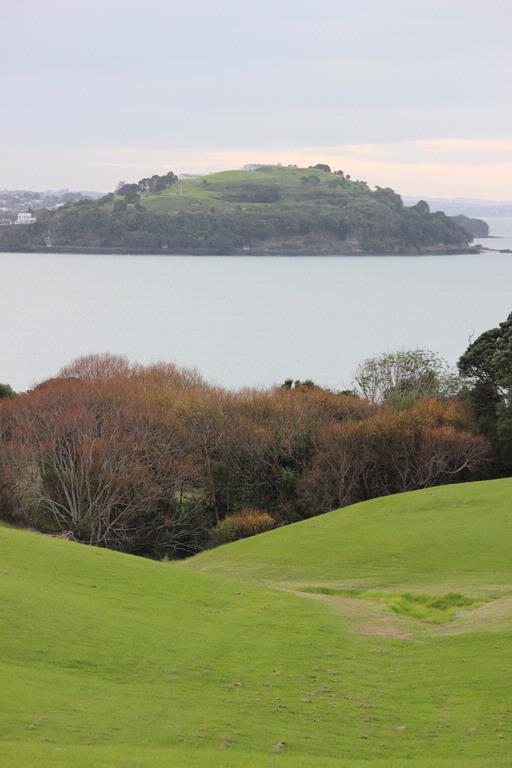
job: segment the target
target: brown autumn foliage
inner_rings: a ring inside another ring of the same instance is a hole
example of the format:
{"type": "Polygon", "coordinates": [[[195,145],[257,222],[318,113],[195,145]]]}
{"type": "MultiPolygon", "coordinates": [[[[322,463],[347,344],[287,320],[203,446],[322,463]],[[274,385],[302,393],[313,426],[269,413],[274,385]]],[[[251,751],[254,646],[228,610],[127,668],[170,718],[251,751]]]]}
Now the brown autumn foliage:
{"type": "Polygon", "coordinates": [[[249,508],[244,508],[238,513],[226,516],[222,521],[217,524],[211,533],[212,543],[215,545],[219,545],[243,538],[245,538],[271,530],[276,527],[276,522],[268,513],[261,510],[249,508]]]}
{"type": "Polygon", "coordinates": [[[80,541],[151,556],[180,557],[210,545],[222,532],[210,533],[225,520],[252,508],[269,517],[261,524],[286,523],[371,497],[480,476],[488,460],[489,446],[477,433],[469,404],[457,398],[420,400],[405,409],[373,404],[352,394],[339,394],[313,386],[232,392],[208,385],[195,371],[183,370],[171,364],[131,365],[125,358],[99,354],[79,359],[61,371],[59,377],[43,383],[31,391],[0,403],[0,506],[3,516],[38,529],[68,535],[80,541]]]}

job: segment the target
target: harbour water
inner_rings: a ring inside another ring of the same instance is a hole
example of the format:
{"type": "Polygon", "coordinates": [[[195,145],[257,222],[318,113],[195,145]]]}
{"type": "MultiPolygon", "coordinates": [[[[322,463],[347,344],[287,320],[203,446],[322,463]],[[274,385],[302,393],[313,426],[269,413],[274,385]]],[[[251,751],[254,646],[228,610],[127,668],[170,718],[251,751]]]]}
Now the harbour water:
{"type": "MultiPolygon", "coordinates": [[[[452,365],[466,347],[469,339],[501,321],[512,311],[512,254],[490,253],[442,256],[286,257],[210,257],[126,255],[0,254],[0,381],[22,390],[51,375],[71,359],[89,352],[112,351],[139,361],[171,360],[181,365],[198,368],[206,378],[229,387],[268,385],[289,378],[307,378],[335,388],[349,387],[357,364],[368,356],[392,349],[426,347],[441,353],[452,365]]],[[[503,236],[479,241],[491,248],[512,248],[512,219],[490,220],[492,234],[503,236]]]]}

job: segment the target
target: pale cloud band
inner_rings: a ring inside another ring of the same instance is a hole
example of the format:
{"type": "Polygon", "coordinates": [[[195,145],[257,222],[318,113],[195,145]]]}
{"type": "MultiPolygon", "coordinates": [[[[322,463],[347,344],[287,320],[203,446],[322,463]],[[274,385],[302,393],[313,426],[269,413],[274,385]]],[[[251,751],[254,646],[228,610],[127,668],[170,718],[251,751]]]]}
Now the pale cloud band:
{"type": "Polygon", "coordinates": [[[6,174],[4,181],[5,187],[10,164],[16,172],[16,186],[20,188],[53,188],[92,189],[105,192],[113,189],[119,180],[132,180],[171,169],[177,172],[206,173],[242,167],[246,163],[294,164],[305,167],[320,162],[328,163],[333,169],[342,169],[353,177],[368,181],[371,185],[390,186],[405,195],[487,198],[491,200],[512,200],[512,139],[502,137],[493,139],[440,138],[425,140],[315,146],[262,148],[255,145],[229,148],[214,147],[204,150],[181,147],[115,146],[98,148],[92,145],[62,145],[48,152],[40,147],[0,148],[0,163],[6,174]],[[16,158],[21,156],[25,159],[21,167],[16,158]],[[45,179],[44,186],[35,179],[45,179]]]}
{"type": "Polygon", "coordinates": [[[172,168],[180,172],[205,173],[239,167],[248,162],[294,164],[305,166],[324,161],[336,169],[341,168],[355,178],[367,180],[371,185],[392,186],[404,194],[417,195],[475,196],[491,199],[512,199],[511,179],[512,175],[512,139],[469,139],[439,138],[439,139],[370,144],[349,144],[331,147],[305,147],[293,149],[264,149],[258,148],[214,149],[203,151],[165,149],[125,148],[95,151],[90,159],[92,165],[102,169],[113,179],[119,174],[131,178],[172,168]]]}

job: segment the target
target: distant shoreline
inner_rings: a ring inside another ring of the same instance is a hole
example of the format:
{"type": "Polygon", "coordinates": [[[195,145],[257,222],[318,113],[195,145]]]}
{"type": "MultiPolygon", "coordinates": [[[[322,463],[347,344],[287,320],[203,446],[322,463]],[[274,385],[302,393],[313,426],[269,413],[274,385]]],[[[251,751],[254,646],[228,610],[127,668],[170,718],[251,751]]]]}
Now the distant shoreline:
{"type": "Polygon", "coordinates": [[[211,249],[180,251],[168,249],[130,249],[114,247],[89,247],[51,246],[44,249],[37,247],[32,248],[6,249],[0,252],[7,253],[60,254],[75,255],[141,255],[164,256],[207,256],[216,257],[223,256],[242,257],[246,256],[269,257],[286,257],[327,256],[336,257],[401,256],[458,255],[481,253],[488,251],[499,251],[481,246],[453,247],[447,247],[443,246],[412,250],[394,250],[362,251],[351,250],[334,252],[330,250],[306,249],[289,251],[285,249],[279,250],[268,250],[259,248],[212,253],[211,249]]]}

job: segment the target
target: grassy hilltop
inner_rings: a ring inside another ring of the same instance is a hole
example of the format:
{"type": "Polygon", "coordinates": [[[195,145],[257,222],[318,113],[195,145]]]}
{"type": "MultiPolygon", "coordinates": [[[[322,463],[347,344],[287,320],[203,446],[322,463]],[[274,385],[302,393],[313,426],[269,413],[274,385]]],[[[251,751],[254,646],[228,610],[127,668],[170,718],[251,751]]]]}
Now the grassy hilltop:
{"type": "Polygon", "coordinates": [[[367,502],[205,553],[183,564],[160,563],[1,526],[0,547],[2,590],[0,648],[2,691],[0,766],[198,767],[360,768],[364,767],[472,768],[510,765],[512,689],[509,678],[512,661],[512,569],[510,550],[512,527],[512,479],[431,489],[367,502]]]}
{"type": "Polygon", "coordinates": [[[436,487],[369,500],[226,546],[207,551],[187,561],[186,566],[199,570],[261,581],[298,583],[307,580],[360,587],[404,589],[412,586],[425,590],[430,586],[436,590],[473,589],[472,579],[476,576],[478,590],[484,589],[486,584],[492,589],[503,582],[506,586],[512,576],[512,560],[508,555],[512,534],[512,480],[506,479],[436,487]]]}
{"type": "Polygon", "coordinates": [[[137,184],[128,184],[98,201],[83,201],[67,205],[55,212],[38,212],[38,223],[27,227],[3,227],[0,233],[0,248],[14,250],[26,247],[41,247],[162,251],[174,253],[346,253],[351,254],[381,252],[409,253],[466,250],[471,236],[464,228],[442,213],[431,213],[424,201],[407,208],[394,190],[378,188],[372,191],[365,182],[352,180],[341,172],[332,173],[328,167],[320,165],[312,168],[262,166],[253,171],[227,171],[204,176],[179,179],[172,173],[140,180],[137,184]]]}

